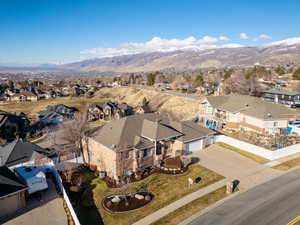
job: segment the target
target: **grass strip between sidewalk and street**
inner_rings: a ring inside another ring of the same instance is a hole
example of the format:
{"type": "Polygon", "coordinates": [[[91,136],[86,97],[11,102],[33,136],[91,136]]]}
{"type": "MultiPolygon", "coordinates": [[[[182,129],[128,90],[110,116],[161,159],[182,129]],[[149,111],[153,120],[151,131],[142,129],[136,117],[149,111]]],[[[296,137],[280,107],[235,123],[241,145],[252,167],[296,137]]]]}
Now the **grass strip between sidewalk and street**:
{"type": "Polygon", "coordinates": [[[165,216],[150,225],[162,225],[166,224],[171,225],[175,225],[181,222],[196,213],[206,208],[216,202],[228,196],[226,193],[226,187],[224,186],[195,200],[181,207],[169,214],[165,216]]]}
{"type": "Polygon", "coordinates": [[[290,169],[295,167],[300,166],[300,157],[296,158],[295,158],[282,163],[272,167],[274,169],[285,171],[289,170],[290,169]]]}
{"type": "Polygon", "coordinates": [[[218,145],[232,151],[234,151],[240,154],[257,162],[257,163],[264,164],[269,162],[271,161],[267,159],[262,157],[249,152],[247,152],[243,150],[227,144],[223,142],[217,142],[218,145]]]}

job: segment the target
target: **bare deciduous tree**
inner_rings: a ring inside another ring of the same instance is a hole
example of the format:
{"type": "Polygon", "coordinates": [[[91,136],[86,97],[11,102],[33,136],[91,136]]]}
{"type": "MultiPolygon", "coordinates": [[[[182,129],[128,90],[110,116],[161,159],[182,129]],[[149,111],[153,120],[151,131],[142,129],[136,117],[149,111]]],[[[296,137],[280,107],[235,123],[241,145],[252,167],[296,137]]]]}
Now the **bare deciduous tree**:
{"type": "Polygon", "coordinates": [[[161,110],[159,113],[160,115],[167,118],[172,121],[175,120],[175,121],[179,121],[183,119],[183,117],[177,114],[176,114],[173,112],[169,110],[164,109],[165,110],[161,110]]]}
{"type": "MultiPolygon", "coordinates": [[[[86,133],[88,130],[88,126],[87,117],[86,113],[82,114],[80,113],[76,113],[78,114],[75,114],[74,118],[63,122],[61,125],[61,129],[63,130],[62,134],[62,138],[70,144],[75,146],[78,147],[81,153],[84,161],[86,164],[86,160],[84,156],[83,142],[87,143],[86,137],[87,139],[86,133]]],[[[86,147],[86,148],[88,152],[88,147],[86,147]]]]}

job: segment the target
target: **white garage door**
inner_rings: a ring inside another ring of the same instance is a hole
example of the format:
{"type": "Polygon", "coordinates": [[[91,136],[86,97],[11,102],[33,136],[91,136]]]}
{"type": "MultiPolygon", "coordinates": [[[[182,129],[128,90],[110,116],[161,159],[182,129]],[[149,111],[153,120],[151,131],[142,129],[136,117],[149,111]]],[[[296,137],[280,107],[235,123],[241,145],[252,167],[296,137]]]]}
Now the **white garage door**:
{"type": "Polygon", "coordinates": [[[202,150],[203,146],[203,140],[199,140],[191,142],[190,142],[186,144],[186,149],[187,153],[192,153],[196,151],[202,150]]]}

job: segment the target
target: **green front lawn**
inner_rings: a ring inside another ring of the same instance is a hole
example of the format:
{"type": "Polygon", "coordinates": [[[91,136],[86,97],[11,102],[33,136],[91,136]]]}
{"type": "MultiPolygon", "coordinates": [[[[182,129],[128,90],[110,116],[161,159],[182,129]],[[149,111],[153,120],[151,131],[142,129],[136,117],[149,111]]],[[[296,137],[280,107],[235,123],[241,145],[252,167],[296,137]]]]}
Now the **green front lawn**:
{"type": "MultiPolygon", "coordinates": [[[[177,200],[186,195],[206,186],[225,178],[220,175],[198,164],[194,164],[189,167],[189,171],[185,174],[180,176],[176,176],[160,174],[154,174],[139,182],[133,183],[129,186],[129,191],[136,191],[144,187],[146,187],[155,196],[152,202],[145,207],[141,209],[130,212],[122,213],[109,213],[103,209],[101,202],[102,198],[107,195],[119,192],[121,190],[115,189],[109,189],[104,182],[98,178],[90,178],[89,184],[90,188],[85,192],[85,196],[81,199],[87,199],[92,198],[101,215],[103,222],[107,225],[128,225],[133,223],[161,208],[177,200]],[[190,177],[194,179],[199,176],[203,179],[198,184],[194,184],[189,189],[187,179],[190,177]]],[[[91,215],[91,210],[84,209],[84,207],[80,207],[79,214],[79,218],[83,225],[87,225],[100,224],[91,215]]]]}

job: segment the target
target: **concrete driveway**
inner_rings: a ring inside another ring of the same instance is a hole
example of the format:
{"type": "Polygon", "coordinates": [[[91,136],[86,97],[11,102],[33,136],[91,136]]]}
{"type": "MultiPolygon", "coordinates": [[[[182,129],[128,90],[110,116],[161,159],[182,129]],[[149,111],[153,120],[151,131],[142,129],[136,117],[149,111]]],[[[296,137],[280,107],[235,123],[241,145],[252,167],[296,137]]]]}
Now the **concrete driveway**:
{"type": "MultiPolygon", "coordinates": [[[[41,199],[42,200],[38,200],[38,198],[34,198],[29,199],[25,208],[20,210],[13,215],[8,219],[8,221],[3,223],[3,225],[68,225],[67,218],[65,211],[63,207],[63,201],[61,197],[57,194],[55,184],[49,179],[47,180],[49,188],[46,191],[42,192],[41,199]]],[[[2,224],[3,221],[0,221],[0,224],[2,224]]]]}
{"type": "Polygon", "coordinates": [[[268,165],[260,164],[240,154],[233,151],[227,149],[216,144],[215,144],[201,151],[192,154],[191,157],[199,158],[199,163],[205,167],[214,171],[224,176],[229,180],[234,180],[236,179],[240,181],[240,189],[247,189],[281,174],[283,172],[270,168],[268,165]]]}

